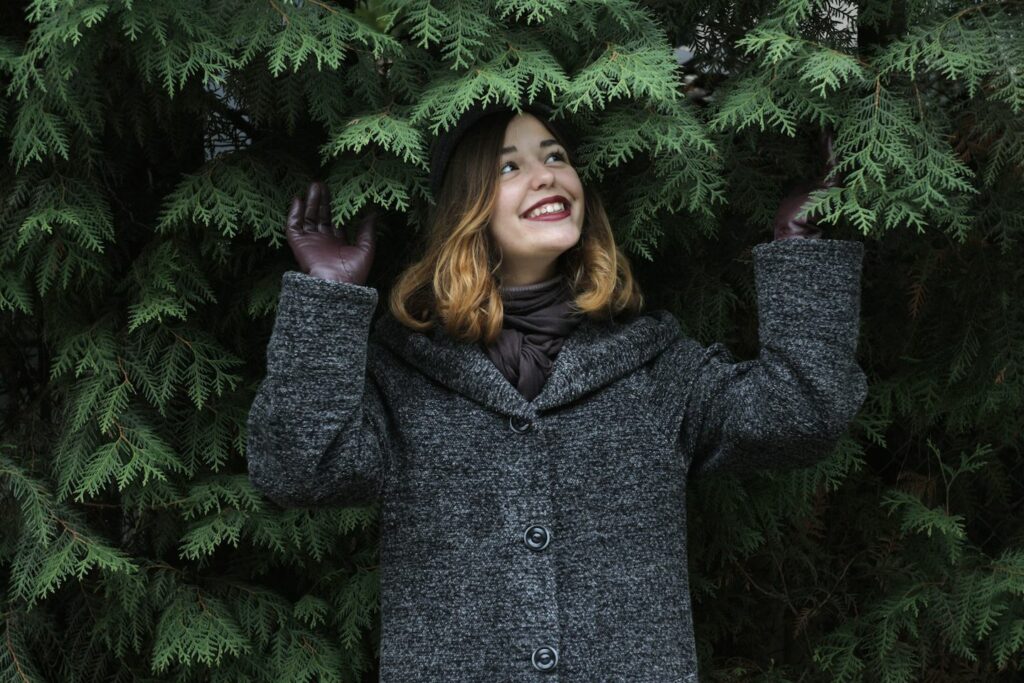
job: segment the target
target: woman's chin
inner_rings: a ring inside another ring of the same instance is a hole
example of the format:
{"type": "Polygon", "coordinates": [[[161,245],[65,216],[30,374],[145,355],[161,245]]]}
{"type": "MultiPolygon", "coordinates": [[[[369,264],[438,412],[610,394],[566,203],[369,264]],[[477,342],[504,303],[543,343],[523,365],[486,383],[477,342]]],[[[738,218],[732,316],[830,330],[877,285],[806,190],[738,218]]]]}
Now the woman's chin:
{"type": "Polygon", "coordinates": [[[535,253],[545,252],[553,256],[557,256],[573,248],[578,243],[579,237],[577,233],[570,236],[567,235],[565,239],[553,239],[545,241],[542,243],[534,243],[534,249],[535,253]]]}

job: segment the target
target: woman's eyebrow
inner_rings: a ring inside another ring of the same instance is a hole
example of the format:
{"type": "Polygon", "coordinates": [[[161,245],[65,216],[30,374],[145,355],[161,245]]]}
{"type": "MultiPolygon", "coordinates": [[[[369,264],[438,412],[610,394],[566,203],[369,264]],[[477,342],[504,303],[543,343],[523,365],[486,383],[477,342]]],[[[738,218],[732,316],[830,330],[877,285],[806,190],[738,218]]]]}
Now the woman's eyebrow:
{"type": "MultiPolygon", "coordinates": [[[[547,139],[540,142],[539,145],[541,148],[559,144],[556,140],[552,139],[547,139]]],[[[512,153],[517,151],[517,148],[514,146],[510,146],[502,148],[501,152],[504,156],[504,154],[512,153]]]]}

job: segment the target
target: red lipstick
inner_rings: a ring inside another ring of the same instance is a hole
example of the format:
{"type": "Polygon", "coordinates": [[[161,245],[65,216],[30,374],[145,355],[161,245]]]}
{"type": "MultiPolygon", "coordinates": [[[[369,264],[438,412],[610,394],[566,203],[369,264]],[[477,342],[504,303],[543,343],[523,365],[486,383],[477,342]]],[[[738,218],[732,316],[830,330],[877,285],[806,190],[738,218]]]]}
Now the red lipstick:
{"type": "Polygon", "coordinates": [[[566,207],[563,211],[556,213],[543,214],[543,215],[528,219],[529,220],[558,220],[571,214],[571,204],[568,199],[560,195],[553,195],[540,200],[534,204],[523,213],[520,217],[524,218],[532,211],[539,207],[549,203],[560,202],[566,207]]]}

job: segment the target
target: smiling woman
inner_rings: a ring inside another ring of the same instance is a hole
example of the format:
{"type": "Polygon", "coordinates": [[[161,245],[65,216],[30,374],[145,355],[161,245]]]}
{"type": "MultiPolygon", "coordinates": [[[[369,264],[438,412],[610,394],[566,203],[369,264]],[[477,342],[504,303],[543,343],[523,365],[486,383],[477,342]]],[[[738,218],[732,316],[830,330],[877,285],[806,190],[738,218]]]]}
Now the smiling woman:
{"type": "Polygon", "coordinates": [[[618,250],[597,192],[582,185],[569,142],[543,114],[505,111],[459,123],[450,161],[432,165],[438,200],[425,255],[405,272],[392,292],[392,310],[373,320],[379,293],[366,279],[373,238],[368,220],[357,245],[345,245],[330,220],[328,196],[312,188],[303,219],[298,199],[289,217],[289,243],[309,270],[285,273],[263,380],[248,420],[249,475],[256,487],[283,505],[351,505],[380,499],[380,677],[381,681],[539,681],[553,672],[561,683],[699,681],[687,569],[686,480],[705,471],[779,469],[813,464],[829,454],[866,396],[866,379],[856,362],[862,244],[823,239],[780,239],[753,248],[762,347],[756,360],[736,362],[721,343],[706,347],[683,335],[675,315],[663,309],[629,317],[643,303],[626,260],[618,250]]]}
{"type": "Polygon", "coordinates": [[[520,113],[500,105],[488,105],[463,114],[458,127],[441,138],[435,147],[431,173],[436,202],[429,224],[427,243],[422,256],[399,276],[390,294],[390,311],[407,328],[422,332],[440,324],[454,340],[492,345],[498,340],[505,322],[509,288],[535,285],[563,275],[575,310],[596,320],[632,317],[641,311],[644,301],[625,254],[617,246],[601,199],[594,189],[585,188],[577,172],[574,145],[563,129],[548,118],[546,108],[529,105],[520,113]]]}
{"type": "Polygon", "coordinates": [[[577,172],[568,161],[568,156],[541,121],[531,114],[514,116],[506,128],[496,203],[490,225],[490,232],[501,254],[499,277],[504,286],[520,286],[534,284],[556,276],[558,257],[579,242],[584,219],[583,188],[577,172]]]}

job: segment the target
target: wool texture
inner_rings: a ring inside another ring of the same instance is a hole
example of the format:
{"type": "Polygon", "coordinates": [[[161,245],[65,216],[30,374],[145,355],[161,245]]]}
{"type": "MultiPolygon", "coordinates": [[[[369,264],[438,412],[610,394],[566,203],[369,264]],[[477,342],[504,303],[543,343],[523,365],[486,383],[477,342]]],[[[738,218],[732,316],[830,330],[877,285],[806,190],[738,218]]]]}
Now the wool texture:
{"type": "Polygon", "coordinates": [[[255,487],[281,506],[356,505],[380,502],[381,681],[559,681],[563,683],[698,681],[687,570],[686,495],[688,478],[725,470],[740,475],[814,465],[829,455],[867,396],[866,377],[856,362],[863,244],[854,241],[792,239],[753,247],[760,348],[757,359],[737,362],[719,342],[706,347],[685,336],[670,311],[653,311],[624,322],[583,320],[566,338],[542,390],[529,401],[502,375],[479,344],[457,342],[438,328],[423,335],[399,324],[387,311],[373,321],[379,295],[372,287],[323,280],[296,272],[286,272],[267,354],[267,372],[250,410],[247,438],[249,476],[255,487]]]}

